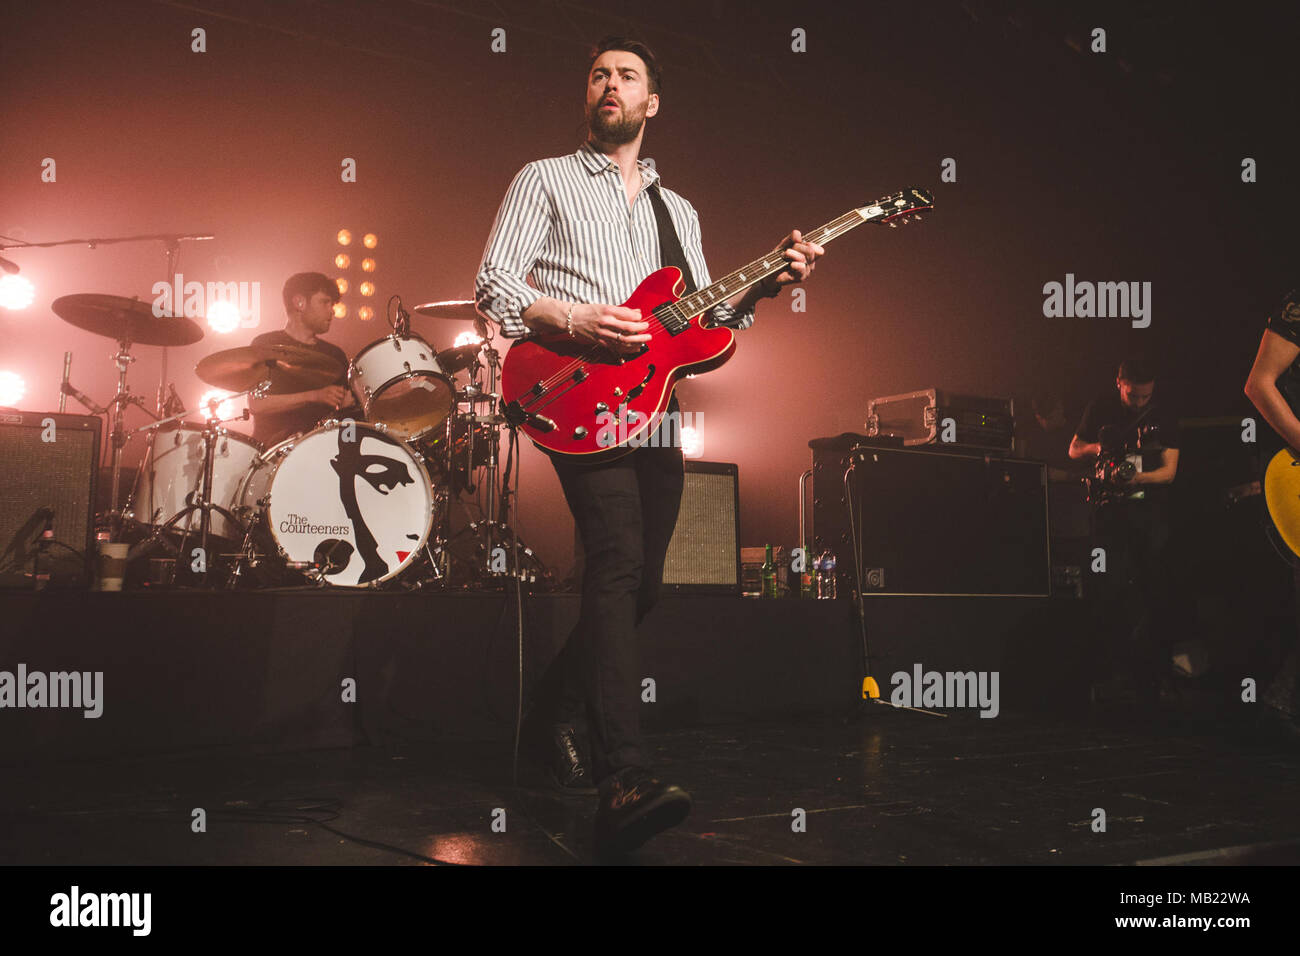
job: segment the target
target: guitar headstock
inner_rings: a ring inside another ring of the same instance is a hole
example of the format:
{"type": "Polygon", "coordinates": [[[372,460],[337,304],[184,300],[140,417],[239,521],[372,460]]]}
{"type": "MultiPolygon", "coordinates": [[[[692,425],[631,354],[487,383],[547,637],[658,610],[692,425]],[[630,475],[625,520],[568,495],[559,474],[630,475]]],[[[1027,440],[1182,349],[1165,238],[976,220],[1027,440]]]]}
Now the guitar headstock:
{"type": "Polygon", "coordinates": [[[914,219],[919,222],[922,218],[919,213],[933,208],[933,197],[929,191],[919,187],[909,187],[856,210],[865,221],[877,221],[889,224],[891,228],[914,219]]]}

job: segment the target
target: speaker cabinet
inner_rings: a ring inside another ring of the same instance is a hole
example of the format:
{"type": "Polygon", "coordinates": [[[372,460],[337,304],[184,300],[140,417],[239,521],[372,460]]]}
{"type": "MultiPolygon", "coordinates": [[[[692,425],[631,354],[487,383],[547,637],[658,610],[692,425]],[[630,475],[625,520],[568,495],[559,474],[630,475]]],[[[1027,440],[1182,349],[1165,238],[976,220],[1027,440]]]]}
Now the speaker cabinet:
{"type": "Polygon", "coordinates": [[[1036,461],[854,444],[839,439],[813,441],[813,553],[829,548],[837,555],[842,595],[856,588],[858,562],[863,569],[863,595],[958,595],[1047,596],[1051,591],[1046,466],[1036,461]]]}
{"type": "Polygon", "coordinates": [[[49,587],[88,587],[92,579],[95,487],[102,424],[99,417],[0,409],[0,588],[34,589],[48,574],[49,587]],[[53,535],[42,537],[48,526],[53,535]]]}
{"type": "Polygon", "coordinates": [[[685,483],[677,524],[666,555],[663,584],[666,590],[681,593],[718,593],[739,594],[741,590],[741,567],[739,541],[738,467],[734,464],[685,460],[685,483]]]}

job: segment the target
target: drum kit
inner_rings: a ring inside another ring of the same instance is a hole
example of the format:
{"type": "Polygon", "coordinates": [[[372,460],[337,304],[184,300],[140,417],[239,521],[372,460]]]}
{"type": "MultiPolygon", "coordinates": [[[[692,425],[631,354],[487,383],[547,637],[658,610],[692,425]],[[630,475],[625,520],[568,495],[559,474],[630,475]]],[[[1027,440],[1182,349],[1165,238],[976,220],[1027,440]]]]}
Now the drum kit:
{"type": "Polygon", "coordinates": [[[481,341],[438,351],[410,328],[411,316],[399,305],[391,334],[362,348],[346,369],[309,346],[257,344],[214,352],[198,362],[195,372],[205,384],[235,393],[207,402],[202,422],[186,411],[172,386],[155,411],[127,388],[132,345],[177,346],[197,343],[203,329],[185,316],[155,316],[149,303],[116,296],[86,294],[61,297],[51,307],[65,322],[117,340],[118,390],[107,407],[99,406],[68,382],[66,358],[60,411],[68,395],[110,420],[112,480],[109,511],[100,519],[101,537],[130,543],[128,581],[146,558],[170,573],[150,576],[154,587],[179,582],[227,588],[308,584],[337,587],[493,588],[509,577],[546,585],[551,575],[508,526],[509,468],[498,496],[500,438],[506,424],[498,390],[501,354],[492,347],[490,330],[467,300],[432,302],[414,308],[419,315],[440,320],[474,321],[481,341]],[[250,413],[222,417],[221,406],[231,398],[302,394],[345,378],[359,414],[341,412],[266,448],[225,425],[250,413]],[[125,507],[120,506],[123,449],[134,434],[147,435],[148,447],[125,507]],[[134,404],[156,420],[128,431],[124,426],[125,410],[134,404]],[[476,521],[464,499],[478,491],[484,499],[476,521]]]}

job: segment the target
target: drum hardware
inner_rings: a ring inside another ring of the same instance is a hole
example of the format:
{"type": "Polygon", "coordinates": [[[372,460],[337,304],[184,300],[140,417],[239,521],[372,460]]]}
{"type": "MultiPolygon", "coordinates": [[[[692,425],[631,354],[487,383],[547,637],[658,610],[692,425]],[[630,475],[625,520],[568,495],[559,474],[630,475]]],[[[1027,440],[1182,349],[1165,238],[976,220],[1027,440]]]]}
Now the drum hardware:
{"type": "Polygon", "coordinates": [[[141,468],[136,490],[132,497],[132,516],[138,499],[153,503],[160,473],[178,472],[176,484],[163,486],[163,495],[170,493],[173,498],[185,488],[184,477],[188,470],[194,441],[200,442],[202,450],[199,487],[185,492],[182,507],[160,525],[155,524],[164,509],[156,508],[142,524],[157,526],[147,539],[132,550],[137,554],[165,539],[182,521],[186,521],[175,553],[184,557],[186,544],[193,530],[189,517],[198,511],[200,543],[204,563],[200,578],[206,581],[208,566],[215,556],[209,546],[213,531],[212,516],[214,512],[227,522],[216,536],[226,540],[235,540],[240,534],[247,540],[245,520],[237,516],[231,508],[213,500],[217,492],[215,463],[219,445],[225,460],[235,457],[235,468],[222,470],[223,489],[244,472],[238,468],[245,463],[238,459],[239,452],[255,460],[257,451],[255,444],[222,428],[225,422],[250,418],[247,407],[238,415],[223,419],[218,414],[220,403],[246,395],[261,398],[270,384],[264,381],[256,387],[224,398],[212,398],[207,404],[208,416],[201,430],[185,426],[173,433],[173,449],[159,451],[159,438],[167,433],[155,431],[166,422],[156,422],[139,430],[154,429],[155,433],[149,453],[149,468],[141,468]],[[160,457],[166,461],[165,467],[160,469],[160,457]],[[231,456],[232,440],[236,454],[231,456]],[[194,440],[185,442],[187,434],[194,440]]]}
{"type": "Polygon", "coordinates": [[[438,362],[447,373],[453,375],[461,371],[467,370],[478,364],[478,356],[483,343],[471,343],[461,346],[445,349],[437,354],[438,362]]]}
{"type": "Polygon", "coordinates": [[[502,429],[509,424],[503,412],[500,388],[501,353],[492,346],[492,328],[477,311],[474,301],[465,299],[430,302],[414,307],[414,313],[437,319],[472,322],[481,342],[447,349],[437,354],[440,365],[451,374],[468,370],[471,382],[455,390],[455,407],[442,454],[437,459],[448,475],[453,492],[457,490],[457,478],[463,477],[465,491],[475,492],[474,472],[480,467],[485,471],[482,480],[486,485],[483,508],[484,520],[472,523],[445,546],[459,555],[467,548],[475,554],[468,562],[472,584],[514,575],[525,581],[550,577],[533,552],[522,543],[508,525],[509,489],[496,487],[500,476],[499,452],[502,429]],[[505,572],[492,572],[489,560],[495,547],[505,546],[508,564],[514,566],[517,547],[519,567],[505,572]],[[464,535],[474,539],[472,546],[460,540],[464,535]],[[459,407],[462,402],[470,407],[462,412],[459,407]],[[486,369],[486,383],[481,378],[486,369]]]}
{"type": "Polygon", "coordinates": [[[121,465],[122,451],[131,434],[123,427],[127,405],[135,405],[154,418],[158,417],[139,396],[132,395],[127,384],[128,368],[136,359],[131,353],[132,344],[169,346],[193,344],[203,338],[203,331],[197,324],[185,317],[155,316],[151,305],[134,298],[96,294],[77,294],[59,297],[51,305],[52,310],[69,324],[93,333],[113,338],[118,342],[118,351],[113,360],[118,370],[118,388],[107,408],[100,407],[67,381],[71,356],[65,356],[65,376],[61,388],[61,395],[71,395],[95,414],[110,415],[111,465],[111,487],[107,519],[111,540],[118,541],[121,535],[124,513],[120,506],[121,465]]]}

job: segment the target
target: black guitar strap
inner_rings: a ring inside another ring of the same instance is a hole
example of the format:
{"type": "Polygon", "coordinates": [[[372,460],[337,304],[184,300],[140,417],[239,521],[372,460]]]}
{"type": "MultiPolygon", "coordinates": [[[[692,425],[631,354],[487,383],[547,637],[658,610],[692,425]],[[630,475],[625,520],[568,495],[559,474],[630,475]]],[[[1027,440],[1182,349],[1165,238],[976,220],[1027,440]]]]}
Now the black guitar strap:
{"type": "Polygon", "coordinates": [[[661,195],[658,184],[648,189],[655,214],[661,253],[661,267],[672,266],[680,269],[685,283],[685,294],[690,294],[698,290],[695,281],[667,207],[661,195]]]}

